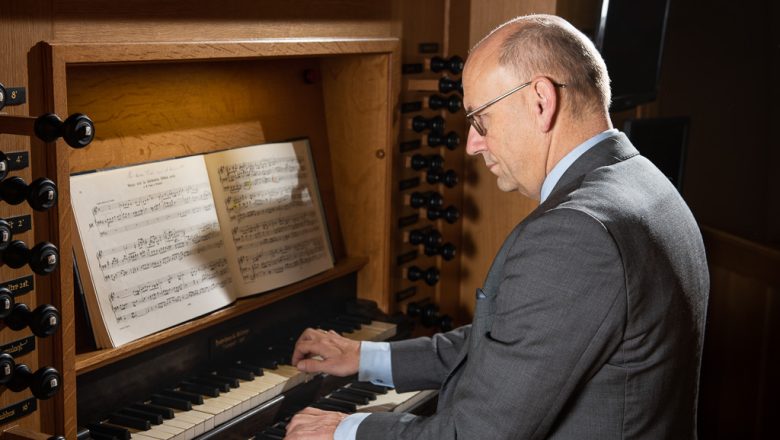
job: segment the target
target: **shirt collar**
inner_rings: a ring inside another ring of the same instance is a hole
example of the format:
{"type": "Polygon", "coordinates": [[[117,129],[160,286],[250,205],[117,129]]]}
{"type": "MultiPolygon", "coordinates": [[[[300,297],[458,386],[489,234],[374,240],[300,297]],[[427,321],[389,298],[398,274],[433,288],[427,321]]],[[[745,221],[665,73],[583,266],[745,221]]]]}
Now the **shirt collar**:
{"type": "Polygon", "coordinates": [[[571,151],[559,161],[546,177],[542,185],[540,203],[543,203],[550,194],[557,183],[569,167],[583,154],[600,142],[612,136],[618,134],[618,130],[613,128],[604,131],[590,138],[571,151]]]}

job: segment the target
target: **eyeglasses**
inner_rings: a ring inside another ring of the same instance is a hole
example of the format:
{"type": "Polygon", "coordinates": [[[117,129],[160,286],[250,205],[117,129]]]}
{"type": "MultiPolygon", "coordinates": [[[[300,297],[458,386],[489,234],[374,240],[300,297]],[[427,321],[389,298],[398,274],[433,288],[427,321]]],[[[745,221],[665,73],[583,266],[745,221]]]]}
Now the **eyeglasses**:
{"type": "MultiPolygon", "coordinates": [[[[466,118],[468,121],[482,137],[486,136],[487,131],[482,124],[481,120],[479,117],[479,113],[498,102],[533,83],[533,81],[528,81],[512,89],[493,99],[471,111],[466,114],[466,118]]],[[[568,85],[565,84],[553,83],[554,87],[564,88],[568,85]]]]}

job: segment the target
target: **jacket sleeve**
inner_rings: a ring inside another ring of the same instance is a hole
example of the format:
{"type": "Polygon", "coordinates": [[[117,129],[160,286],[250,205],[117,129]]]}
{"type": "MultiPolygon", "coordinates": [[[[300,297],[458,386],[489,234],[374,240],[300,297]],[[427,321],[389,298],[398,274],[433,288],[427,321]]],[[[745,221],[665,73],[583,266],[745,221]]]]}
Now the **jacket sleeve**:
{"type": "Polygon", "coordinates": [[[467,343],[471,326],[467,325],[453,330],[449,332],[436,334],[432,337],[424,337],[390,343],[393,382],[396,389],[400,392],[414,391],[428,389],[439,389],[446,376],[453,367],[458,355],[467,343]]]}
{"type": "MultiPolygon", "coordinates": [[[[508,253],[498,291],[493,297],[489,323],[482,334],[470,334],[475,339],[458,375],[451,401],[431,417],[417,417],[409,414],[379,413],[368,416],[358,428],[357,439],[420,439],[427,440],[487,438],[496,439],[545,439],[568,400],[593,376],[620,344],[625,326],[626,302],[626,284],[620,251],[604,225],[585,213],[571,209],[557,208],[527,223],[508,253]]],[[[392,362],[408,362],[398,370],[417,371],[432,382],[446,369],[445,362],[436,362],[434,356],[405,356],[392,362]],[[436,373],[423,371],[431,365],[436,365],[436,373]]]]}

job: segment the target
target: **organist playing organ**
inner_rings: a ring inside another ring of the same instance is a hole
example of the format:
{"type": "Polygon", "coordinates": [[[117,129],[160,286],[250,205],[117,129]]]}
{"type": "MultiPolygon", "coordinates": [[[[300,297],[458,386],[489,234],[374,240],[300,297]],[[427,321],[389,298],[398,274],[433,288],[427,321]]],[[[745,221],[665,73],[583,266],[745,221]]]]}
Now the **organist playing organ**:
{"type": "Polygon", "coordinates": [[[625,135],[612,128],[608,110],[610,99],[609,79],[604,62],[589,39],[561,18],[536,14],[512,20],[488,35],[472,51],[463,72],[464,103],[470,125],[466,152],[482,156],[502,191],[518,191],[542,204],[513,230],[498,253],[478,297],[473,324],[427,338],[387,343],[364,343],[348,340],[331,331],[307,329],[296,343],[293,361],[300,370],[341,375],[359,374],[359,379],[396,387],[398,391],[440,389],[437,413],[428,417],[399,413],[354,414],[311,408],[299,412],[286,427],[286,439],[625,439],[695,438],[697,390],[709,281],[701,235],[687,206],[667,178],[636,151],[625,135]]]}

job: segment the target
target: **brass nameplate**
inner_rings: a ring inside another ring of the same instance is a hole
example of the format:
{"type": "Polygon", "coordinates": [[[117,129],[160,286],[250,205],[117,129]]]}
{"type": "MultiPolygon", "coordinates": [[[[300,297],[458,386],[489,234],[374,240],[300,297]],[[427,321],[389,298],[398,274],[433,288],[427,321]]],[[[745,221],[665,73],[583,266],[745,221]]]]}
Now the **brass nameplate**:
{"type": "Polygon", "coordinates": [[[210,339],[210,351],[212,358],[220,357],[245,343],[249,341],[252,333],[251,329],[247,328],[243,328],[241,329],[235,330],[229,333],[214,337],[210,339]]]}

